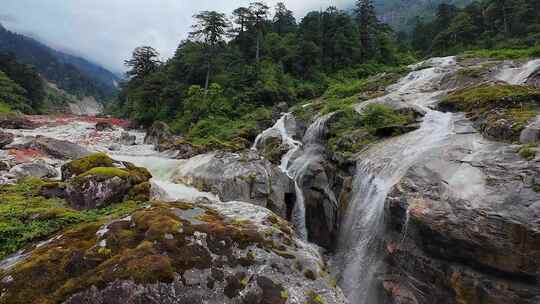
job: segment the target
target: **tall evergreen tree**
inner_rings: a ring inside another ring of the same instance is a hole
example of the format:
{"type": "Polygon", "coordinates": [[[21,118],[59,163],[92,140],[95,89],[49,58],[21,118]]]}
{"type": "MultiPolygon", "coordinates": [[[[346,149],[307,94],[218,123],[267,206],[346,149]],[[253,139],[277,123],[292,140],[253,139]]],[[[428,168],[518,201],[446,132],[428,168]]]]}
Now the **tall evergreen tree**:
{"type": "Polygon", "coordinates": [[[205,82],[205,91],[208,90],[212,64],[212,59],[215,55],[216,49],[218,45],[224,43],[224,38],[226,34],[227,30],[231,25],[225,15],[225,14],[214,11],[204,11],[193,16],[196,22],[193,26],[193,30],[190,34],[190,37],[201,41],[205,47],[207,71],[205,82]]]}
{"type": "Polygon", "coordinates": [[[275,14],[273,20],[273,27],[275,32],[280,35],[283,35],[294,31],[296,27],[296,20],[292,11],[288,9],[283,2],[278,2],[275,9],[275,14]]]}
{"type": "Polygon", "coordinates": [[[131,69],[125,74],[131,78],[141,79],[158,70],[159,66],[161,65],[161,61],[159,59],[159,53],[153,48],[149,46],[142,46],[136,48],[133,52],[131,59],[125,61],[125,65],[131,69]]]}
{"type": "Polygon", "coordinates": [[[375,46],[374,45],[378,22],[372,0],[357,0],[356,5],[355,12],[359,29],[359,35],[361,50],[361,57],[364,61],[368,59],[375,46]]]}
{"type": "Polygon", "coordinates": [[[256,32],[256,54],[255,59],[257,63],[260,61],[260,55],[261,45],[263,37],[264,32],[264,28],[268,18],[269,8],[264,2],[254,2],[250,4],[249,9],[251,13],[250,15],[252,19],[252,23],[255,28],[256,32]]]}

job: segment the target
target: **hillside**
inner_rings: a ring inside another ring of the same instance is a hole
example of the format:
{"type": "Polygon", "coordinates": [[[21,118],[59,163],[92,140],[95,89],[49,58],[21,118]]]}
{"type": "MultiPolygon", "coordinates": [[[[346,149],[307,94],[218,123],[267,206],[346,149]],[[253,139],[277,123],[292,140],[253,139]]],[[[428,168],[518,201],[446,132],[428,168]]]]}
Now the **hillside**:
{"type": "Polygon", "coordinates": [[[397,31],[404,31],[409,32],[413,27],[414,18],[418,16],[426,20],[430,20],[435,16],[438,5],[442,3],[455,5],[459,7],[463,7],[474,1],[471,0],[450,0],[446,1],[442,0],[377,0],[373,2],[378,16],[381,21],[391,26],[397,31]]]}
{"type": "Polygon", "coordinates": [[[103,101],[115,93],[116,89],[114,83],[120,79],[111,72],[84,59],[57,51],[29,37],[11,32],[0,25],[0,51],[16,53],[17,60],[22,63],[29,64],[35,67],[40,74],[49,81],[54,83],[61,89],[73,95],[80,97],[89,96],[93,96],[97,99],[103,101]]]}

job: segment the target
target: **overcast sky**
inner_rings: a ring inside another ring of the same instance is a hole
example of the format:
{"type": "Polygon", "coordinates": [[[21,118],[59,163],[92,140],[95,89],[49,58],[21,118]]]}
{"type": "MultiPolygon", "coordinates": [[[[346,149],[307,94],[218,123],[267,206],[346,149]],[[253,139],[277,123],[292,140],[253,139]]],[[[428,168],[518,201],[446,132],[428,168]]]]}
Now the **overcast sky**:
{"type": "MultiPolygon", "coordinates": [[[[192,15],[201,10],[216,10],[230,14],[236,7],[249,5],[250,0],[56,0],[1,0],[0,22],[13,31],[32,36],[55,48],[80,56],[101,64],[115,72],[124,71],[123,62],[135,47],[142,45],[150,45],[159,50],[164,59],[171,56],[181,40],[186,37],[192,23],[192,15]]],[[[324,8],[333,5],[344,8],[354,0],[283,0],[299,19],[309,10],[324,8]]],[[[274,6],[277,0],[267,0],[267,4],[274,6]]]]}

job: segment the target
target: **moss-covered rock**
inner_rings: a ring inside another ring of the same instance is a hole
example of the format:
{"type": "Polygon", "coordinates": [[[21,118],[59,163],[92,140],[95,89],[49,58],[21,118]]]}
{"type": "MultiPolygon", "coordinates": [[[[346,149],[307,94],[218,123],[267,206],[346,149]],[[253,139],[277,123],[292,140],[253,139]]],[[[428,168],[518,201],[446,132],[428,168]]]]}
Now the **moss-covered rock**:
{"type": "Polygon", "coordinates": [[[316,292],[324,303],[346,303],[340,291],[331,286],[331,278],[326,275],[306,282],[302,272],[292,266],[296,264],[303,265],[302,269],[314,269],[319,273],[324,273],[324,263],[317,252],[293,237],[291,227],[280,219],[273,223],[277,217],[264,209],[242,203],[221,204],[214,209],[182,203],[169,204],[155,203],[149,208],[142,209],[125,218],[104,224],[98,222],[81,226],[65,232],[59,237],[36,249],[25,259],[4,273],[0,282],[2,293],[0,303],[46,303],[107,303],[114,299],[114,303],[142,303],[151,298],[160,303],[168,303],[167,298],[182,302],[235,303],[284,303],[291,295],[302,303],[309,299],[308,289],[316,292]],[[281,257],[280,252],[287,252],[293,259],[281,257]]]}
{"type": "Polygon", "coordinates": [[[439,103],[439,108],[448,111],[461,111],[466,112],[468,117],[473,121],[475,127],[481,131],[487,137],[499,140],[512,142],[519,140],[520,135],[528,123],[538,115],[538,109],[540,101],[540,91],[532,87],[490,83],[471,87],[456,91],[450,94],[439,103]]]}
{"type": "Polygon", "coordinates": [[[84,173],[94,168],[101,167],[114,167],[114,161],[105,153],[96,153],[77,160],[72,161],[65,164],[61,167],[62,173],[62,179],[66,180],[84,173]]]}
{"type": "Polygon", "coordinates": [[[73,208],[80,209],[85,209],[98,208],[123,201],[129,198],[141,201],[148,200],[150,195],[150,186],[149,181],[152,176],[147,169],[136,166],[128,162],[120,162],[113,160],[105,154],[98,153],[78,160],[73,161],[63,166],[63,175],[70,178],[65,187],[65,198],[73,208]]]}

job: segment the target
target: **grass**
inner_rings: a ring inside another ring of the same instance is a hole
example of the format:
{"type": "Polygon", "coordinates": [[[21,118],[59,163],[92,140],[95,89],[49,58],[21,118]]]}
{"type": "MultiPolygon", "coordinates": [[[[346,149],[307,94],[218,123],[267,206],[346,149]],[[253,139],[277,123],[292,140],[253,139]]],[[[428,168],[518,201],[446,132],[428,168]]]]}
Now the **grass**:
{"type": "Polygon", "coordinates": [[[84,222],[93,222],[110,217],[114,218],[126,215],[141,207],[139,203],[128,201],[97,210],[79,211],[69,208],[64,200],[55,198],[48,199],[39,195],[40,190],[47,182],[35,179],[26,179],[15,185],[0,185],[0,260],[34,242],[45,240],[62,229],[84,222]]]}
{"type": "Polygon", "coordinates": [[[536,100],[540,100],[540,93],[537,89],[530,87],[513,85],[499,84],[485,84],[474,87],[471,87],[456,91],[448,95],[440,104],[441,107],[448,107],[458,111],[470,111],[476,109],[480,109],[487,108],[494,105],[502,105],[509,102],[514,103],[528,102],[536,100]]]}
{"type": "Polygon", "coordinates": [[[11,113],[12,110],[10,106],[4,102],[0,100],[0,113],[4,114],[9,113],[11,113]]]}
{"type": "Polygon", "coordinates": [[[513,59],[514,60],[519,59],[523,59],[540,56],[540,45],[538,45],[528,48],[506,48],[489,50],[485,49],[481,49],[468,51],[465,52],[459,57],[464,59],[479,58],[489,58],[501,60],[513,59]]]}

